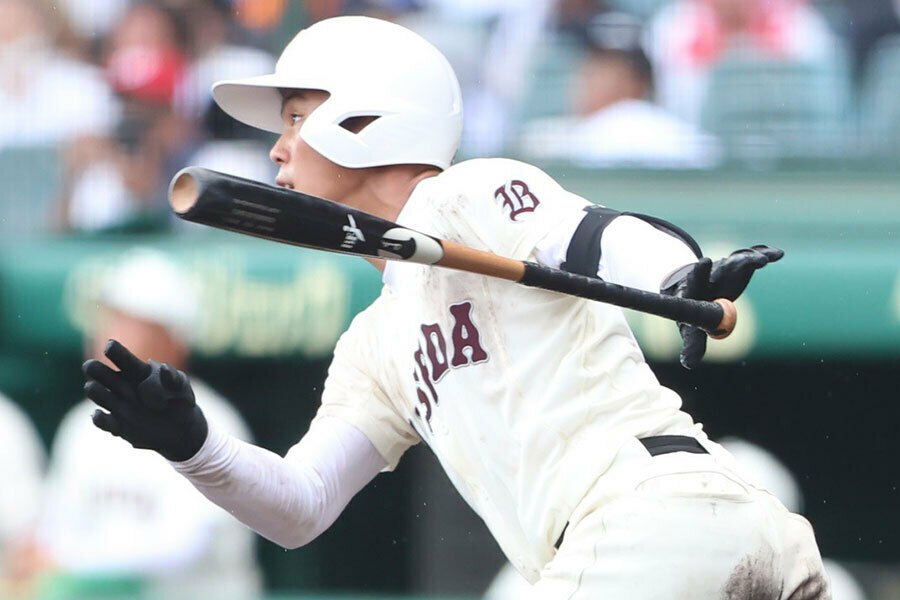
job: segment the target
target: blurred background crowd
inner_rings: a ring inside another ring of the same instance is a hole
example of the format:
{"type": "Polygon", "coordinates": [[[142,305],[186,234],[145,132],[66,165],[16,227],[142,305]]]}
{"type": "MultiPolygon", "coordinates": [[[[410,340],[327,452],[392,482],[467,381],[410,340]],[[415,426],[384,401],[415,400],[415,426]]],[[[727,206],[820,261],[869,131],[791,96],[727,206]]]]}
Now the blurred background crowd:
{"type": "Polygon", "coordinates": [[[202,408],[231,433],[282,453],[304,433],[314,409],[334,341],[355,313],[375,297],[381,284],[375,272],[354,261],[240,238],[175,221],[166,202],[167,183],[182,166],[199,165],[272,184],[276,168],[267,156],[273,137],[233,121],[212,104],[209,88],[216,80],[270,73],[282,48],[301,27],[334,15],[363,14],[393,20],[421,33],[447,55],[461,80],[466,117],[460,158],[509,155],[540,165],[573,191],[602,204],[664,216],[694,233],[711,256],[760,241],[785,247],[788,258],[744,298],[740,336],[711,348],[709,365],[689,374],[677,367],[678,336],[671,324],[633,314],[632,324],[663,382],[681,392],[688,408],[716,438],[731,436],[731,446],[785,503],[813,520],[840,600],[900,598],[900,475],[895,444],[900,331],[900,0],[0,0],[0,598],[259,598],[266,594],[387,593],[400,595],[528,598],[516,575],[500,571],[504,561],[481,523],[466,510],[426,451],[411,452],[399,469],[362,493],[330,532],[306,548],[286,553],[257,537],[201,497],[157,456],[135,451],[92,428],[81,394],[79,364],[114,336],[141,355],[191,369],[202,408]]]}

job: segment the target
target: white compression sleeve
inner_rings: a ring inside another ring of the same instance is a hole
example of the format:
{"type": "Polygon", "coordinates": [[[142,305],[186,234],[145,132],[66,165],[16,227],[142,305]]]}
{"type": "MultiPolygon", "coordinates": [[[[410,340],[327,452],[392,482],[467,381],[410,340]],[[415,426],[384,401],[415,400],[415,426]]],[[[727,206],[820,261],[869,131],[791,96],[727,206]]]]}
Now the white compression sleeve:
{"type": "MultiPolygon", "coordinates": [[[[681,240],[657,229],[648,223],[635,217],[623,215],[612,220],[602,233],[601,252],[597,275],[606,281],[659,293],[661,284],[667,276],[683,266],[696,262],[697,258],[688,245],[681,240]]],[[[573,218],[562,222],[539,241],[535,249],[535,256],[539,263],[558,269],[565,260],[567,251],[573,235],[583,217],[583,213],[573,214],[573,218]]]]}
{"type": "Polygon", "coordinates": [[[601,242],[601,258],[598,270],[598,276],[608,281],[652,292],[659,292],[661,283],[676,270],[686,265],[697,262],[697,258],[685,242],[654,227],[648,223],[635,217],[624,215],[616,218],[605,228],[601,242]]]}
{"type": "Polygon", "coordinates": [[[355,494],[367,484],[386,466],[386,462],[364,434],[351,425],[337,418],[325,417],[314,420],[308,433],[283,457],[265,449],[239,440],[210,428],[209,436],[198,454],[187,461],[171,464],[208,498],[264,537],[286,548],[294,548],[307,544],[328,528],[337,518],[355,494]]]}

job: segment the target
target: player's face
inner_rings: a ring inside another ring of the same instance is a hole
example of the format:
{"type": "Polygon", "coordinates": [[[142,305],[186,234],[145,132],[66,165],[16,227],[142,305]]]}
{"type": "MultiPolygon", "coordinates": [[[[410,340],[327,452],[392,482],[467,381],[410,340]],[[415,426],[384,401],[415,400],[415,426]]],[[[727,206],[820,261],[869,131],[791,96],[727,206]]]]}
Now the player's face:
{"type": "Polygon", "coordinates": [[[333,163],[311,148],[299,134],[305,118],[329,97],[329,93],[318,90],[304,90],[289,93],[284,100],[282,109],[283,133],[270,151],[270,157],[279,167],[276,184],[309,194],[340,202],[353,196],[354,192],[361,188],[366,174],[364,169],[349,169],[333,163]]]}

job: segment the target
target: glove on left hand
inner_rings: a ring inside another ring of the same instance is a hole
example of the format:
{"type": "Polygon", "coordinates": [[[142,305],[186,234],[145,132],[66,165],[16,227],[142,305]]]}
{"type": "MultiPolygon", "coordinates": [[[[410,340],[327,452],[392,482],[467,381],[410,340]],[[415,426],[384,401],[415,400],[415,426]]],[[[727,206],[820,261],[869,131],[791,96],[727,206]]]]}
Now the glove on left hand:
{"type": "Polygon", "coordinates": [[[91,418],[97,427],[126,440],[136,448],[155,450],[169,460],[179,462],[189,459],[196,454],[205,441],[208,431],[207,421],[196,402],[187,375],[167,364],[141,361],[119,342],[111,339],[103,353],[121,370],[117,372],[98,360],[88,360],[82,367],[86,380],[84,390],[89,398],[108,412],[96,410],[91,418]]]}

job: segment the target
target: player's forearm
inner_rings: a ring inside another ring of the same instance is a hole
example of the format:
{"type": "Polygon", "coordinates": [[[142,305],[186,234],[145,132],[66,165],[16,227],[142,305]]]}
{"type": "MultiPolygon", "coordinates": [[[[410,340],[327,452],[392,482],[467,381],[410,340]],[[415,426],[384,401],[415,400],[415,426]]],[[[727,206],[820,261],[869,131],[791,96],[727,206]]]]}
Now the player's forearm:
{"type": "Polygon", "coordinates": [[[209,438],[196,456],[182,463],[171,463],[204,495],[264,537],[287,548],[295,548],[309,543],[329,527],[339,515],[352,497],[385,466],[385,462],[361,432],[337,419],[321,419],[316,421],[308,434],[285,457],[225,435],[211,428],[209,438]]]}
{"type": "Polygon", "coordinates": [[[264,537],[285,547],[294,548],[308,543],[330,525],[323,523],[323,498],[316,488],[314,474],[298,469],[273,452],[244,442],[211,429],[207,442],[196,456],[182,463],[171,463],[205,496],[264,537]]]}

